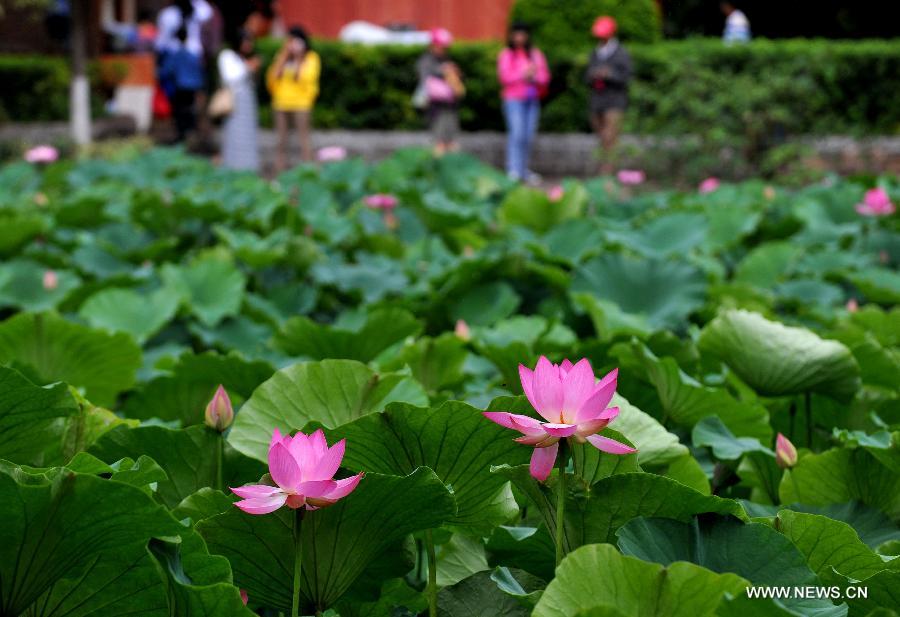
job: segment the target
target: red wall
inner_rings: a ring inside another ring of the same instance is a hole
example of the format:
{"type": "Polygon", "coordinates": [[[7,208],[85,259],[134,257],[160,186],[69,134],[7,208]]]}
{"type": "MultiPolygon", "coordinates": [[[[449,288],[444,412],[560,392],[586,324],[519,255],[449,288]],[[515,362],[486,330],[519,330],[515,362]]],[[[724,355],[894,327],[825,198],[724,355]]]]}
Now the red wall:
{"type": "Polygon", "coordinates": [[[421,30],[440,26],[449,29],[458,39],[504,39],[509,10],[513,0],[280,0],[281,12],[286,25],[301,24],[314,36],[336,37],[343,26],[352,20],[364,20],[379,25],[394,23],[410,24],[421,30]]]}

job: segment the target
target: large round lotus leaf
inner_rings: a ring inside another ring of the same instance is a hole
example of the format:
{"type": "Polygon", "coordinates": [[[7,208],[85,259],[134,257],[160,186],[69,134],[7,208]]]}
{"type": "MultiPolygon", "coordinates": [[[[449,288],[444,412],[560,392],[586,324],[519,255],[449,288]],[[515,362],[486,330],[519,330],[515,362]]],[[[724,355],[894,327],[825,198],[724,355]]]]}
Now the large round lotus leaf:
{"type": "Polygon", "coordinates": [[[688,562],[677,562],[666,568],[631,557],[621,555],[611,544],[596,544],[579,548],[568,556],[557,569],[556,576],[544,592],[533,613],[533,617],[567,617],[599,614],[589,611],[609,607],[628,617],[712,617],[725,594],[738,595],[749,583],[734,573],[719,574],[688,562]]]}
{"type": "Polygon", "coordinates": [[[629,229],[608,232],[608,237],[639,253],[651,257],[664,257],[670,255],[687,253],[705,240],[708,228],[708,223],[705,216],[699,213],[677,212],[657,217],[636,229],[629,229]]]}
{"type": "Polygon", "coordinates": [[[502,202],[498,211],[498,220],[505,226],[519,225],[527,227],[539,232],[547,231],[556,225],[568,219],[578,218],[584,210],[587,200],[587,196],[583,189],[575,190],[568,195],[564,194],[563,198],[556,202],[550,200],[545,192],[523,186],[510,191],[502,202]]]}
{"type": "Polygon", "coordinates": [[[161,269],[161,276],[165,283],[179,293],[186,307],[205,325],[214,326],[226,317],[235,315],[239,312],[244,295],[245,277],[234,265],[211,254],[194,262],[188,266],[176,266],[168,263],[161,269]]]}
{"type": "Polygon", "coordinates": [[[302,428],[311,422],[318,422],[329,428],[334,428],[367,414],[383,411],[389,402],[404,402],[421,405],[427,404],[428,400],[423,388],[409,376],[402,373],[389,373],[377,374],[362,363],[350,360],[326,360],[319,362],[299,363],[280,370],[259,386],[237,415],[228,437],[229,443],[241,452],[262,461],[266,460],[268,447],[273,431],[277,427],[283,433],[302,428]]]}
{"type": "Polygon", "coordinates": [[[719,314],[701,333],[700,348],[719,357],[743,380],[760,394],[767,396],[791,395],[811,391],[827,395],[842,401],[849,401],[858,389],[860,382],[858,365],[851,352],[846,346],[836,341],[822,339],[810,330],[788,326],[771,321],[756,313],[743,310],[729,310],[719,314]]]}
{"type": "Polygon", "coordinates": [[[117,394],[134,384],[136,371],[141,366],[141,351],[130,336],[122,333],[111,334],[69,322],[53,313],[37,314],[21,313],[0,324],[0,363],[10,363],[23,369],[27,375],[44,383],[63,381],[73,386],[85,389],[87,398],[97,404],[109,407],[113,405],[117,394]]]}
{"type": "Polygon", "coordinates": [[[48,267],[30,260],[21,259],[8,261],[0,266],[0,307],[14,307],[29,311],[41,311],[55,308],[72,292],[80,286],[82,280],[75,274],[66,270],[55,271],[48,267]],[[45,278],[51,271],[56,280],[48,288],[45,278]]]}
{"type": "Polygon", "coordinates": [[[592,259],[576,270],[571,290],[575,292],[587,292],[599,299],[613,302],[627,313],[644,316],[652,326],[663,328],[682,328],[688,315],[703,303],[706,292],[706,279],[702,272],[689,264],[673,259],[662,260],[631,257],[616,253],[610,253],[592,259]]]}
{"type": "Polygon", "coordinates": [[[94,327],[123,332],[133,335],[138,342],[143,342],[156,333],[174,317],[180,302],[179,294],[169,287],[163,287],[152,293],[143,294],[131,289],[121,289],[111,288],[102,290],[88,298],[81,307],[79,313],[94,327]]]}

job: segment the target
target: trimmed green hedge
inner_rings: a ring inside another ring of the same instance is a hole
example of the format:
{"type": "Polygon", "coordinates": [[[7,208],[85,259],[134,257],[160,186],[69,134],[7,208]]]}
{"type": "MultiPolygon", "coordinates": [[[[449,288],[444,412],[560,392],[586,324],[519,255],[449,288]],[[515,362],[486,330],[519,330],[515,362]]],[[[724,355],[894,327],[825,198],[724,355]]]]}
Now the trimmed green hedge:
{"type": "MultiPolygon", "coordinates": [[[[753,142],[784,134],[890,134],[900,132],[900,105],[896,105],[896,93],[900,91],[900,39],[846,42],[817,40],[756,41],[746,46],[725,46],[714,38],[628,45],[635,61],[636,75],[626,130],[639,133],[678,134],[702,132],[742,136],[753,142]]],[[[423,121],[409,99],[415,85],[414,62],[422,50],[408,47],[367,47],[320,41],[315,44],[323,59],[322,94],[314,114],[317,127],[400,129],[420,127],[423,121]]],[[[0,115],[17,120],[62,119],[66,108],[67,73],[62,58],[0,57],[0,115]]],[[[452,55],[464,71],[468,93],[460,112],[466,130],[503,130],[495,68],[499,44],[461,43],[453,47],[452,55]]],[[[554,54],[547,50],[554,78],[542,117],[544,131],[587,131],[586,104],[587,90],[581,81],[587,54],[554,54]]],[[[276,41],[260,41],[260,50],[268,60],[279,46],[276,41]]],[[[261,86],[262,103],[268,98],[261,86]]]]}

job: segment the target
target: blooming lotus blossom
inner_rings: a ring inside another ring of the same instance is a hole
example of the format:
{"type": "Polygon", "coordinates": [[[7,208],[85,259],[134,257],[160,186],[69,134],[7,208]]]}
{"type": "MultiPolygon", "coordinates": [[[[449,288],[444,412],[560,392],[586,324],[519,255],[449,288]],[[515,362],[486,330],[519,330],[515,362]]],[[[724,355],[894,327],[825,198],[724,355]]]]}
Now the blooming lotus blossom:
{"type": "Polygon", "coordinates": [[[234,504],[248,514],[266,514],[274,511],[284,505],[292,509],[304,507],[308,510],[313,510],[333,504],[353,491],[362,477],[362,472],[347,479],[334,480],[333,476],[337,471],[345,453],[345,440],[341,440],[329,448],[322,430],[318,430],[310,435],[299,432],[293,437],[287,435],[283,437],[276,427],[273,433],[268,452],[269,473],[276,486],[261,484],[230,488],[241,500],[234,504]]]}
{"type": "Polygon", "coordinates": [[[856,205],[855,209],[860,215],[867,216],[886,216],[895,213],[895,206],[891,201],[887,193],[884,189],[878,187],[866,191],[863,202],[856,205]]]}
{"type": "Polygon", "coordinates": [[[32,148],[25,152],[24,156],[24,160],[30,163],[37,164],[43,164],[55,162],[59,158],[59,154],[56,148],[48,145],[41,145],[32,148]]]}
{"type": "Polygon", "coordinates": [[[699,193],[704,194],[713,192],[717,190],[720,186],[720,181],[715,177],[708,177],[701,182],[698,188],[699,193]]]}
{"type": "Polygon", "coordinates": [[[345,148],[338,146],[328,146],[319,149],[317,153],[317,159],[321,162],[327,162],[340,161],[346,159],[347,155],[347,151],[345,148]]]}
{"type": "Polygon", "coordinates": [[[561,185],[555,185],[547,189],[547,195],[549,199],[553,202],[558,202],[563,198],[565,191],[564,187],[561,185]]]}
{"type": "Polygon", "coordinates": [[[619,415],[619,407],[607,407],[616,390],[618,369],[613,370],[597,382],[589,360],[583,359],[574,364],[567,360],[556,366],[542,355],[533,371],[520,364],[519,371],[522,387],[533,408],[547,421],[543,422],[528,416],[503,412],[483,412],[486,417],[500,425],[523,433],[514,441],[535,447],[530,464],[530,474],[541,482],[547,479],[555,463],[560,439],[572,439],[580,443],[587,442],[604,452],[621,455],[636,452],[635,448],[597,434],[619,415]]]}
{"type": "Polygon", "coordinates": [[[776,462],[778,466],[784,469],[790,468],[797,464],[798,456],[797,450],[790,440],[779,432],[776,439],[776,462]]]}
{"type": "Polygon", "coordinates": [[[232,424],[234,417],[234,413],[231,401],[224,387],[220,383],[213,397],[208,404],[205,411],[205,421],[206,425],[219,432],[223,432],[232,424]]]}
{"type": "Polygon", "coordinates": [[[641,170],[622,169],[617,174],[617,178],[620,183],[624,185],[640,185],[645,181],[646,177],[645,172],[641,170]]]}
{"type": "Polygon", "coordinates": [[[366,206],[374,209],[391,210],[397,206],[398,200],[394,195],[381,193],[366,196],[363,201],[366,206]]]}
{"type": "Polygon", "coordinates": [[[460,319],[456,321],[454,332],[457,337],[464,341],[468,341],[471,340],[471,331],[466,321],[460,319]]]}
{"type": "Polygon", "coordinates": [[[46,270],[43,275],[42,280],[42,284],[45,290],[50,291],[55,290],[58,286],[58,276],[56,272],[52,270],[46,270]]]}

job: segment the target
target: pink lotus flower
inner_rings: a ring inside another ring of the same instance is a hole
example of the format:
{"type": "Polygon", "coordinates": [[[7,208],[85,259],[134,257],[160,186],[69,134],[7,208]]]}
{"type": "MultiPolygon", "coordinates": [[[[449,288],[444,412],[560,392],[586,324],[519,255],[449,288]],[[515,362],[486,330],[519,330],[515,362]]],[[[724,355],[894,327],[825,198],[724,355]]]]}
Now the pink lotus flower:
{"type": "Polygon", "coordinates": [[[522,386],[526,396],[533,407],[547,422],[543,422],[528,416],[503,412],[483,412],[487,418],[505,427],[521,432],[523,436],[516,439],[517,442],[535,447],[531,460],[530,474],[539,481],[547,480],[555,463],[560,439],[571,438],[580,443],[588,442],[602,451],[618,455],[634,453],[635,449],[619,442],[596,434],[616,418],[619,413],[619,407],[606,408],[616,391],[618,368],[612,371],[597,382],[589,360],[583,359],[574,364],[567,360],[557,366],[542,355],[533,371],[520,364],[519,371],[522,386]]]}
{"type": "Polygon", "coordinates": [[[867,216],[886,216],[895,213],[895,207],[887,193],[884,189],[878,187],[866,191],[863,202],[856,205],[855,209],[860,215],[867,216]]]}
{"type": "Polygon", "coordinates": [[[347,151],[345,148],[338,146],[328,146],[319,149],[317,153],[317,159],[321,162],[327,162],[340,161],[346,159],[347,155],[347,151]]]}
{"type": "Polygon", "coordinates": [[[558,202],[563,198],[565,191],[564,187],[561,185],[555,185],[547,189],[547,195],[549,199],[553,202],[558,202]]]}
{"type": "Polygon", "coordinates": [[[620,183],[624,185],[640,185],[645,181],[646,177],[645,172],[641,170],[636,170],[622,169],[617,174],[617,178],[620,183]]]}
{"type": "Polygon", "coordinates": [[[205,411],[205,422],[207,426],[221,433],[225,431],[232,424],[234,417],[234,413],[231,401],[224,387],[220,383],[213,397],[208,404],[205,411]]]}
{"type": "Polygon", "coordinates": [[[345,440],[341,440],[329,448],[322,430],[318,430],[310,435],[299,432],[294,436],[282,436],[277,427],[273,433],[268,452],[269,473],[276,486],[261,484],[231,488],[231,491],[243,499],[234,504],[248,514],[266,514],[274,511],[284,505],[292,509],[304,507],[308,510],[313,510],[333,504],[353,491],[362,477],[363,473],[341,480],[333,479],[344,456],[345,440]]]}
{"type": "Polygon", "coordinates": [[[460,339],[464,341],[468,341],[471,340],[471,331],[466,321],[460,319],[456,322],[454,331],[455,335],[460,339]]]}
{"type": "Polygon", "coordinates": [[[56,272],[52,270],[46,270],[43,275],[42,280],[42,284],[45,290],[50,291],[55,290],[58,286],[58,276],[56,272]]]}
{"type": "Polygon", "coordinates": [[[365,205],[373,209],[390,210],[396,207],[398,203],[398,199],[392,194],[379,193],[366,196],[363,201],[365,205]]]}
{"type": "Polygon", "coordinates": [[[25,152],[24,159],[27,162],[35,164],[45,164],[54,162],[58,160],[59,154],[56,148],[48,145],[41,145],[32,148],[25,152]]]}
{"type": "Polygon", "coordinates": [[[698,188],[699,193],[704,194],[713,192],[717,190],[720,186],[720,182],[717,178],[713,177],[708,177],[701,182],[698,188]]]}
{"type": "Polygon", "coordinates": [[[850,298],[846,304],[846,310],[851,313],[854,313],[858,311],[859,307],[858,301],[854,298],[850,298]]]}
{"type": "Polygon", "coordinates": [[[776,440],[776,462],[783,470],[795,466],[799,457],[796,449],[792,442],[782,434],[778,433],[776,440]]]}

